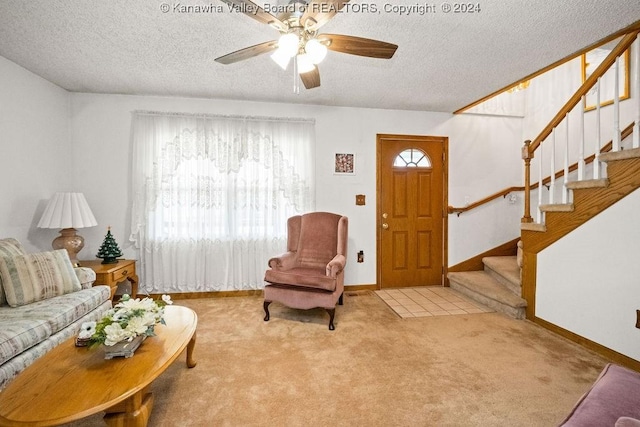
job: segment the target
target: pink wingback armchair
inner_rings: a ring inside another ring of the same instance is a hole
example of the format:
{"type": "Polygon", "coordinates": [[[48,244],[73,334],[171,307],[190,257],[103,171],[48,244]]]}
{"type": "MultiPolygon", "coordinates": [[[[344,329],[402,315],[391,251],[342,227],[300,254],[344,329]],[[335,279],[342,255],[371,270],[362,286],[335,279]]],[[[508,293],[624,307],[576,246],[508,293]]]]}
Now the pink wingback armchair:
{"type": "Polygon", "coordinates": [[[344,279],[348,234],[348,217],[326,212],[315,212],[289,218],[288,223],[288,233],[287,252],[268,261],[269,267],[265,274],[264,303],[265,321],[270,320],[269,306],[273,300],[295,309],[325,308],[330,317],[329,329],[334,330],[335,307],[337,302],[342,305],[343,301],[344,279]]]}

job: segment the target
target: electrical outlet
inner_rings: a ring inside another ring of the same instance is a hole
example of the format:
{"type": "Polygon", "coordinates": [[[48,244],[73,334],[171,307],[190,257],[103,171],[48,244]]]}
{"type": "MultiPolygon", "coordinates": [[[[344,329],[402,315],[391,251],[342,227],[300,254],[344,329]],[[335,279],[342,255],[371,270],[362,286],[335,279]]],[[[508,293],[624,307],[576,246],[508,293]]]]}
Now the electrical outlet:
{"type": "Polygon", "coordinates": [[[510,194],[508,199],[510,204],[515,204],[517,200],[517,195],[515,194],[510,194]]]}

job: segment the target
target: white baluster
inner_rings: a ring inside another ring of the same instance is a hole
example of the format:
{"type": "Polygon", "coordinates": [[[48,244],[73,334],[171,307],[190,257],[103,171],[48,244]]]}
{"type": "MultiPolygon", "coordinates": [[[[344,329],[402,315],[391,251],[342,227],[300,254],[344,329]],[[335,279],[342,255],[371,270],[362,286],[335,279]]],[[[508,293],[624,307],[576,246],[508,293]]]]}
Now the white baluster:
{"type": "Polygon", "coordinates": [[[620,150],[620,143],[621,135],[620,131],[619,114],[619,67],[620,57],[617,57],[615,63],[614,72],[615,70],[614,87],[614,131],[612,147],[612,151],[616,152],[620,150]]]}
{"type": "Polygon", "coordinates": [[[554,204],[555,184],[555,168],[556,160],[555,162],[556,144],[556,128],[553,128],[552,133],[551,161],[551,165],[550,169],[551,173],[550,177],[549,196],[549,204],[554,204]]]}
{"type": "Polygon", "coordinates": [[[569,189],[567,188],[567,184],[569,177],[569,161],[568,157],[569,149],[569,114],[567,113],[565,117],[566,129],[565,147],[564,154],[564,179],[562,197],[562,203],[564,204],[568,203],[568,197],[569,189]]]}
{"type": "Polygon", "coordinates": [[[634,88],[634,93],[633,97],[637,103],[636,108],[636,115],[635,122],[633,130],[633,148],[640,148],[640,33],[633,45],[633,51],[632,56],[635,60],[635,77],[633,86],[634,88]]]}
{"type": "Polygon", "coordinates": [[[543,177],[543,144],[540,144],[539,149],[539,159],[538,163],[539,167],[538,195],[538,204],[537,219],[537,223],[542,223],[542,212],[540,208],[542,204],[543,177]]]}
{"type": "Polygon", "coordinates": [[[585,165],[584,156],[585,135],[584,124],[584,108],[586,100],[585,96],[583,95],[581,100],[580,117],[580,139],[579,148],[578,171],[578,180],[584,180],[584,169],[585,165]]]}
{"type": "Polygon", "coordinates": [[[598,78],[596,85],[596,129],[595,152],[595,157],[593,167],[593,179],[599,179],[600,175],[600,165],[599,156],[601,148],[601,127],[600,110],[601,106],[600,103],[601,78],[598,78]]]}

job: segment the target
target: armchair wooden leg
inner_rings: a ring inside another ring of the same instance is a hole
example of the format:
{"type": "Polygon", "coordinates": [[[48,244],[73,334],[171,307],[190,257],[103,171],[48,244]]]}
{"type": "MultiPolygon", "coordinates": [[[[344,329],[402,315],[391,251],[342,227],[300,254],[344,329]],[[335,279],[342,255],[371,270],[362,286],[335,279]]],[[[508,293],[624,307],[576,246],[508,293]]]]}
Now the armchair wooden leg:
{"type": "Polygon", "coordinates": [[[341,293],[341,294],[339,298],[338,303],[339,305],[343,305],[343,299],[344,293],[341,293]]]}
{"type": "Polygon", "coordinates": [[[329,330],[333,331],[334,330],[335,330],[334,322],[335,312],[335,308],[328,309],[328,307],[326,310],[330,317],[329,324],[329,330]]]}
{"type": "Polygon", "coordinates": [[[269,309],[268,308],[271,302],[272,301],[264,301],[263,306],[265,313],[264,321],[269,321],[270,317],[269,309]]]}

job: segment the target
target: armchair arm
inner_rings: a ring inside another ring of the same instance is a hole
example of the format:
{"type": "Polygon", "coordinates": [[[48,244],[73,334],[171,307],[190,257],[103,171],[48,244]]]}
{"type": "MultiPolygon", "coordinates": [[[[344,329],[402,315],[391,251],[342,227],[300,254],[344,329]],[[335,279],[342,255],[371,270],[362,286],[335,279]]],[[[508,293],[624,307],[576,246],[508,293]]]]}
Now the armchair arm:
{"type": "Polygon", "coordinates": [[[346,259],[344,255],[338,254],[326,265],[326,275],[335,278],[342,272],[344,268],[346,263],[346,259]]]}
{"type": "Polygon", "coordinates": [[[269,267],[275,270],[288,270],[295,267],[295,257],[296,253],[290,251],[270,259],[268,262],[269,267]]]}

